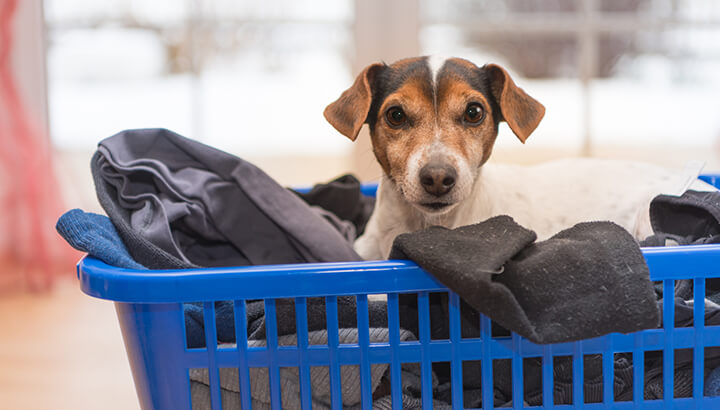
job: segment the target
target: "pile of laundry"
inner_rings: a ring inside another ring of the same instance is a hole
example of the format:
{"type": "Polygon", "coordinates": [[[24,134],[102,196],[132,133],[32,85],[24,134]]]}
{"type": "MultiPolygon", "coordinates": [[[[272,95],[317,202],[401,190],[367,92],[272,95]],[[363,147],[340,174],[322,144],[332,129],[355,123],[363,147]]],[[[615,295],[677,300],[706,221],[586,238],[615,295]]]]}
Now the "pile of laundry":
{"type": "MultiPolygon", "coordinates": [[[[58,220],[57,230],[72,246],[114,266],[135,269],[173,269],[317,262],[360,261],[351,244],[363,231],[374,206],[374,198],[362,194],[358,180],[349,174],[301,193],[286,189],[249,162],[163,129],[127,130],[101,141],[91,163],[98,199],[108,217],[72,209],[58,220]]],[[[609,222],[590,222],[577,225],[539,243],[534,233],[503,215],[476,224],[451,230],[437,227],[397,237],[390,257],[412,260],[462,297],[462,337],[479,336],[479,311],[493,320],[494,334],[515,332],[537,343],[569,342],[616,332],[630,332],[660,326],[662,297],[674,297],[676,326],[693,326],[692,281],[678,281],[674,295],[662,295],[662,288],[652,284],[638,243],[622,228],[609,222]]],[[[644,242],[644,246],[720,242],[720,194],[688,191],[681,197],[658,196],[650,207],[655,235],[644,242]]],[[[572,359],[555,358],[553,395],[556,404],[572,403],[572,359]]],[[[420,409],[421,374],[416,364],[402,365],[402,408],[420,409]]],[[[600,355],[587,355],[585,359],[584,395],[589,403],[602,401],[602,367],[600,355]]],[[[314,344],[327,344],[324,297],[308,299],[308,339],[314,344]]],[[[616,400],[631,400],[633,365],[631,355],[617,354],[615,358],[614,392],[616,400]]],[[[341,343],[357,343],[355,297],[337,297],[341,343]]],[[[290,300],[276,300],[279,345],[291,345],[296,343],[294,303],[290,300]]],[[[495,407],[511,405],[511,372],[509,360],[495,360],[493,394],[495,407]]],[[[524,359],[524,401],[529,405],[542,404],[540,359],[524,359]]],[[[418,340],[417,295],[401,295],[400,306],[401,340],[418,340]]],[[[184,305],[188,348],[205,347],[202,305],[189,303],[184,305]]],[[[248,342],[250,347],[265,345],[264,301],[247,301],[248,342]]],[[[371,370],[374,409],[391,409],[388,364],[376,364],[371,370]]],[[[430,307],[432,339],[449,338],[447,294],[432,294],[430,307]]],[[[648,353],[645,358],[645,399],[662,397],[662,356],[648,353]]],[[[436,408],[450,408],[450,369],[448,363],[434,363],[432,385],[436,408]]],[[[228,345],[235,344],[233,301],[216,302],[218,343],[228,345]]],[[[675,397],[689,397],[692,392],[692,354],[678,353],[675,359],[675,397]]],[[[341,371],[343,408],[360,408],[359,368],[345,365],[341,371]]],[[[384,300],[370,300],[369,305],[370,341],[388,340],[387,306],[384,300]]],[[[481,407],[480,367],[470,362],[463,370],[464,407],[481,407]]],[[[299,379],[297,369],[289,368],[280,370],[283,408],[299,408],[299,379]]],[[[720,395],[720,348],[705,349],[706,395],[720,395]]],[[[313,408],[331,408],[327,368],[311,369],[313,408]]],[[[251,369],[253,408],[271,408],[267,369],[251,369]]],[[[240,408],[236,369],[220,369],[223,408],[240,408]]],[[[720,325],[720,281],[706,281],[705,325],[720,325]]],[[[210,408],[210,392],[207,371],[191,371],[193,408],[210,408]]]]}

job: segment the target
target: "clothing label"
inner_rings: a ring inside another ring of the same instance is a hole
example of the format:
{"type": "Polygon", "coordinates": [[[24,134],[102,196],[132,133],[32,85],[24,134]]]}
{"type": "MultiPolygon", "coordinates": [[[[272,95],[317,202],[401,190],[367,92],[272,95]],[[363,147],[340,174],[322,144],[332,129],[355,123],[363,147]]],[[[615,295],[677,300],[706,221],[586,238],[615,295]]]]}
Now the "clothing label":
{"type": "Polygon", "coordinates": [[[696,181],[705,166],[706,162],[701,160],[689,160],[686,164],[681,174],[680,183],[675,189],[672,189],[666,194],[679,197],[696,181]]]}

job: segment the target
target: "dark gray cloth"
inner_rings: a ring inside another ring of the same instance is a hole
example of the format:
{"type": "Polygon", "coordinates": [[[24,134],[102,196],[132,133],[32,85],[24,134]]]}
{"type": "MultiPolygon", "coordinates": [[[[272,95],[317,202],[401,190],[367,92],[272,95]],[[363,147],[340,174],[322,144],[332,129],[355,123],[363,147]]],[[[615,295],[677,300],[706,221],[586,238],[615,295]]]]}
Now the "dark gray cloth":
{"type": "MultiPolygon", "coordinates": [[[[553,359],[553,400],[555,404],[573,404],[573,375],[572,356],[558,356],[553,359]]],[[[633,399],[633,354],[614,354],[613,392],[616,401],[628,401],[633,399]]],[[[584,355],[584,402],[597,404],[603,400],[602,355],[584,355]]],[[[542,360],[538,358],[527,358],[523,361],[524,399],[529,405],[542,405],[542,360]]],[[[644,398],[649,399],[662,398],[663,369],[662,364],[663,352],[653,351],[645,354],[645,377],[644,398]]],[[[512,377],[510,360],[493,360],[493,381],[495,408],[512,399],[512,377]]],[[[443,295],[432,294],[430,299],[431,339],[449,339],[448,299],[443,295]]],[[[675,397],[690,397],[692,389],[692,350],[684,350],[675,355],[675,397]]],[[[465,401],[467,407],[481,407],[481,370],[479,362],[465,362],[462,369],[465,401]]],[[[461,308],[462,337],[479,337],[479,316],[472,308],[463,304],[461,308]]],[[[693,308],[680,298],[675,298],[675,327],[693,327],[693,308]]],[[[437,376],[440,390],[450,382],[450,367],[448,363],[433,363],[432,370],[437,376]]],[[[712,347],[705,350],[705,374],[720,364],[720,348],[712,347]]],[[[720,308],[710,304],[705,306],[705,322],[707,326],[720,326],[720,308]]],[[[408,317],[417,317],[417,310],[405,310],[400,322],[412,322],[408,317]]],[[[450,393],[439,391],[434,397],[447,401],[450,393]]],[[[407,295],[400,302],[411,306],[412,295],[407,295]]],[[[493,328],[493,337],[505,336],[501,329],[493,328]]],[[[417,321],[413,330],[417,332],[417,321]]],[[[402,328],[413,328],[406,325],[402,328]]],[[[659,309],[662,301],[658,301],[659,309]]]]}
{"type": "MultiPolygon", "coordinates": [[[[720,243],[720,192],[715,191],[707,192],[688,190],[682,196],[660,195],[654,198],[650,205],[650,219],[654,234],[643,241],[642,246],[686,245],[716,243],[720,243]]],[[[675,314],[675,327],[688,327],[694,324],[693,308],[686,301],[694,298],[693,280],[676,280],[673,295],[663,295],[663,282],[656,282],[655,289],[658,299],[658,310],[662,311],[663,296],[674,296],[675,314]]],[[[674,369],[674,397],[692,397],[693,356],[689,350],[680,350],[675,352],[674,369]]],[[[647,356],[645,366],[645,399],[658,399],[663,397],[663,374],[662,353],[650,352],[647,356]]],[[[705,360],[703,372],[706,377],[716,367],[720,364],[720,347],[705,348],[705,360]]],[[[706,280],[706,299],[715,303],[720,302],[720,279],[710,278],[706,280]]],[[[706,302],[704,319],[706,326],[720,326],[720,309],[706,302]]]]}
{"type": "Polygon", "coordinates": [[[500,325],[536,343],[558,343],[584,339],[615,332],[625,333],[656,327],[659,317],[646,263],[635,240],[622,227],[610,222],[582,223],[561,232],[546,241],[531,244],[535,234],[519,226],[509,216],[498,216],[481,223],[451,230],[436,226],[419,232],[400,235],[395,239],[390,257],[413,260],[480,312],[485,314],[500,325]]]}
{"type": "MultiPolygon", "coordinates": [[[[553,404],[573,404],[573,370],[572,357],[568,356],[554,357],[553,364],[553,404]]],[[[603,388],[602,355],[584,355],[583,360],[584,377],[583,384],[583,395],[585,403],[601,403],[603,399],[603,388]]],[[[524,362],[523,371],[525,400],[532,406],[542,405],[542,362],[540,358],[526,358],[524,362]]],[[[628,391],[632,391],[633,376],[632,357],[628,354],[619,354],[614,358],[613,369],[613,395],[616,401],[628,391]]],[[[511,397],[511,367],[509,361],[502,362],[494,365],[498,378],[495,384],[505,397],[511,397]]]]}
{"type": "Polygon", "coordinates": [[[330,211],[318,206],[311,206],[311,209],[319,216],[323,218],[341,234],[344,239],[351,243],[353,243],[357,236],[355,226],[352,222],[340,219],[339,217],[330,211]]]}
{"type": "Polygon", "coordinates": [[[96,190],[98,200],[113,224],[133,259],[150,269],[178,269],[197,268],[198,266],[167,252],[155,244],[142,233],[134,230],[130,223],[132,209],[127,209],[116,203],[118,196],[118,190],[103,179],[100,168],[107,163],[102,154],[96,151],[91,160],[91,169],[96,190]]]}
{"type": "Polygon", "coordinates": [[[720,191],[707,192],[688,190],[681,196],[659,195],[652,200],[650,206],[650,219],[654,234],[643,241],[642,246],[664,246],[669,244],[678,245],[720,243],[720,191]]]}
{"type": "Polygon", "coordinates": [[[352,222],[356,228],[357,236],[362,235],[366,225],[373,211],[376,198],[362,194],[360,181],[354,175],[346,174],[327,183],[314,185],[312,189],[305,193],[296,192],[301,198],[309,204],[319,206],[331,212],[341,219],[352,222]]]}
{"type": "MultiPolygon", "coordinates": [[[[701,192],[688,190],[681,196],[660,195],[653,199],[650,206],[650,218],[654,234],[641,242],[642,246],[688,245],[714,243],[720,242],[720,192],[701,192]]],[[[686,301],[694,299],[694,287],[692,279],[676,280],[672,295],[665,295],[663,282],[656,282],[655,289],[658,300],[657,305],[658,311],[662,313],[664,296],[674,298],[675,327],[689,327],[694,325],[694,308],[686,301]]],[[[674,397],[692,397],[693,360],[692,350],[683,349],[675,351],[674,368],[674,397]]],[[[659,399],[663,397],[663,353],[654,351],[646,353],[644,399],[659,399]]],[[[720,308],[712,303],[720,303],[720,278],[707,278],[705,282],[705,294],[704,321],[706,326],[720,326],[720,308]]],[[[705,349],[705,359],[703,372],[706,378],[713,369],[720,365],[720,347],[710,347],[705,349]]],[[[706,380],[706,386],[714,381],[706,380]]],[[[630,392],[624,396],[631,396],[630,392]]]]}
{"type": "Polygon", "coordinates": [[[296,196],[280,186],[260,169],[242,159],[163,129],[126,130],[102,141],[92,161],[92,169],[99,201],[114,224],[134,259],[149,268],[187,268],[199,266],[227,266],[314,262],[349,261],[361,260],[352,247],[333,227],[296,196]]]}
{"type": "MultiPolygon", "coordinates": [[[[693,356],[692,349],[677,349],[674,356],[674,397],[691,397],[693,382],[693,356]]],[[[644,397],[648,400],[659,399],[663,398],[663,354],[660,350],[646,353],[645,364],[645,382],[644,397]]],[[[676,292],[674,300],[675,318],[675,327],[694,327],[694,308],[686,302],[683,296],[688,292],[687,285],[674,288],[676,292]]],[[[711,370],[720,365],[720,347],[707,347],[704,351],[705,356],[703,373],[706,377],[711,370]]],[[[720,326],[720,307],[712,304],[706,304],[704,308],[704,322],[706,326],[720,326]]],[[[657,301],[658,310],[662,311],[663,298],[657,301]]],[[[691,283],[689,293],[693,293],[691,283]]]]}
{"type": "MultiPolygon", "coordinates": [[[[434,276],[436,270],[440,276],[436,276],[451,290],[465,286],[482,286],[486,282],[493,280],[493,276],[502,272],[503,266],[512,258],[535,241],[537,237],[535,233],[520,226],[511,217],[502,215],[492,218],[478,224],[464,226],[451,230],[437,225],[419,232],[402,234],[395,238],[389,259],[412,259],[434,276]]],[[[468,302],[472,304],[470,299],[465,298],[468,302]]]]}

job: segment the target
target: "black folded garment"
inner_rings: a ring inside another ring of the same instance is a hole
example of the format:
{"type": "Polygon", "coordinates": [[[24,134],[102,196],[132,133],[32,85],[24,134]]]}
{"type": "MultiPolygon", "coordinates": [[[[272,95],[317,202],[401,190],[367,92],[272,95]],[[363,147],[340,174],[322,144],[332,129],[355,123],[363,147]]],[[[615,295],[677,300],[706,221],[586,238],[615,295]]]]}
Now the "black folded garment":
{"type": "Polygon", "coordinates": [[[665,246],[669,240],[679,245],[720,243],[720,192],[716,191],[707,192],[688,190],[681,196],[659,195],[652,200],[649,211],[651,224],[654,234],[643,241],[641,246],[665,246]]]}
{"type": "Polygon", "coordinates": [[[360,181],[354,176],[350,174],[346,174],[335,179],[327,183],[314,185],[312,189],[306,193],[294,192],[310,205],[318,206],[333,213],[339,218],[346,221],[350,221],[356,228],[356,236],[362,235],[369,219],[373,211],[376,198],[362,194],[360,181]]]}
{"type": "Polygon", "coordinates": [[[520,226],[507,216],[498,216],[481,223],[452,230],[435,226],[419,232],[400,235],[396,238],[390,255],[390,259],[411,259],[464,299],[470,305],[502,326],[540,344],[566,342],[590,338],[614,332],[626,333],[656,327],[659,321],[653,289],[646,263],[637,243],[627,231],[612,222],[596,222],[582,223],[561,232],[546,241],[533,243],[536,234],[520,226]]]}
{"type": "MultiPolygon", "coordinates": [[[[658,195],[652,200],[649,211],[651,224],[654,234],[642,241],[640,246],[651,247],[677,245],[688,245],[720,243],[720,191],[705,192],[701,191],[688,190],[682,196],[658,195]]],[[[675,296],[686,300],[693,299],[693,279],[685,279],[676,281],[675,296]]],[[[720,303],[720,278],[707,278],[706,283],[707,298],[716,303],[720,303]]],[[[663,282],[656,282],[655,289],[658,299],[663,297],[663,282]]]]}

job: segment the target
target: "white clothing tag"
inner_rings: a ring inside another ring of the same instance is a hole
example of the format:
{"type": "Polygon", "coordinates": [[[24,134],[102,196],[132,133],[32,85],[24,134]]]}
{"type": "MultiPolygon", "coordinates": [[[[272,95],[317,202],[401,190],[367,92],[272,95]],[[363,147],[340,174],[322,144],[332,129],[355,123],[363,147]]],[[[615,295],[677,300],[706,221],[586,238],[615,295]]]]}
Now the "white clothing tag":
{"type": "Polygon", "coordinates": [[[667,194],[673,196],[682,196],[683,193],[688,190],[691,185],[697,180],[700,174],[705,166],[706,162],[701,160],[689,160],[686,164],[681,174],[680,183],[675,189],[671,189],[667,194]]]}

